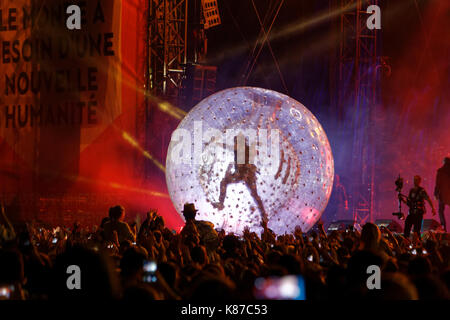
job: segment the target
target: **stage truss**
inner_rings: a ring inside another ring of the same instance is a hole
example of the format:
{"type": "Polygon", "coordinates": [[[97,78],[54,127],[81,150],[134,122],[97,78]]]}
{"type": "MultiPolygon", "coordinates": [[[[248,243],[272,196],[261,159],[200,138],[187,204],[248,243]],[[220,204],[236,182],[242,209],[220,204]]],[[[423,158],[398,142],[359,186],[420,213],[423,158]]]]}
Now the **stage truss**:
{"type": "Polygon", "coordinates": [[[188,0],[150,0],[149,5],[149,37],[148,42],[149,52],[148,59],[149,89],[150,93],[158,97],[162,97],[171,102],[176,102],[181,88],[184,71],[183,65],[187,64],[187,43],[188,21],[188,0]]]}
{"type": "Polygon", "coordinates": [[[352,216],[355,222],[361,224],[373,220],[374,209],[375,159],[375,150],[373,142],[373,116],[376,108],[379,95],[379,89],[377,77],[377,67],[379,60],[377,41],[379,40],[379,29],[369,30],[366,24],[368,18],[367,7],[371,5],[379,5],[377,0],[368,1],[364,0],[340,0],[339,4],[340,16],[340,35],[339,58],[338,113],[342,114],[344,110],[349,108],[349,103],[353,108],[353,114],[345,120],[352,119],[351,125],[354,130],[354,136],[351,162],[352,172],[352,184],[350,188],[352,216]]]}

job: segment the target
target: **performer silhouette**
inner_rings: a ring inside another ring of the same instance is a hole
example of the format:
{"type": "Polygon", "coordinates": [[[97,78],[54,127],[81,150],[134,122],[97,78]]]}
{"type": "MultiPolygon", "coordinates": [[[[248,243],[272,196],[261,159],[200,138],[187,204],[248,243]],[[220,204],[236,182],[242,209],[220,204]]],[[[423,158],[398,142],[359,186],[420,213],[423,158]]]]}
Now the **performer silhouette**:
{"type": "Polygon", "coordinates": [[[404,235],[407,239],[409,237],[412,227],[414,227],[414,231],[420,238],[420,234],[422,225],[423,217],[426,212],[425,201],[427,201],[432,209],[433,216],[436,215],[436,211],[432,202],[430,198],[424,188],[420,186],[422,179],[420,176],[416,175],[414,178],[414,187],[410,191],[407,197],[399,193],[399,200],[407,204],[409,208],[409,213],[405,220],[404,235]]]}
{"type": "Polygon", "coordinates": [[[341,220],[349,219],[348,212],[349,209],[348,204],[348,199],[347,192],[344,185],[341,182],[340,177],[337,173],[335,176],[334,185],[333,191],[329,203],[330,211],[329,218],[330,222],[334,221],[341,220]]]}
{"type": "Polygon", "coordinates": [[[243,163],[238,163],[238,136],[244,139],[246,138],[241,134],[234,138],[234,163],[230,163],[225,174],[225,175],[220,184],[220,190],[219,201],[213,204],[214,207],[220,210],[224,209],[224,202],[226,195],[228,184],[243,182],[249,190],[252,197],[254,199],[261,214],[262,222],[263,227],[267,225],[267,215],[265,211],[264,205],[257,191],[256,173],[259,172],[256,165],[254,165],[250,159],[250,147],[245,139],[245,162],[243,163]]]}
{"type": "Polygon", "coordinates": [[[446,205],[450,205],[450,158],[446,157],[444,160],[444,164],[437,172],[435,189],[434,194],[439,202],[439,215],[441,223],[446,233],[447,232],[447,228],[444,211],[446,205]]]}

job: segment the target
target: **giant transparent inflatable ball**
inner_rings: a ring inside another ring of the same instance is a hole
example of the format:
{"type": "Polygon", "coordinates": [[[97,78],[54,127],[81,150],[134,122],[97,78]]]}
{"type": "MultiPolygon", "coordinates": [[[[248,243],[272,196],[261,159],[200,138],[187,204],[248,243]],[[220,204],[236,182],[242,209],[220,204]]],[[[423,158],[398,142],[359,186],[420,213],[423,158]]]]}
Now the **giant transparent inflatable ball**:
{"type": "Polygon", "coordinates": [[[213,94],[200,102],[186,115],[172,135],[166,162],[166,180],[170,196],[178,213],[183,217],[182,212],[185,203],[193,203],[198,211],[195,219],[213,222],[216,228],[241,235],[246,228],[259,234],[263,231],[263,220],[277,235],[294,232],[298,225],[305,233],[317,222],[326,207],[332,190],[334,173],[334,163],[331,148],[325,132],[316,118],[307,108],[297,101],[283,94],[270,90],[251,87],[236,87],[213,94]]]}

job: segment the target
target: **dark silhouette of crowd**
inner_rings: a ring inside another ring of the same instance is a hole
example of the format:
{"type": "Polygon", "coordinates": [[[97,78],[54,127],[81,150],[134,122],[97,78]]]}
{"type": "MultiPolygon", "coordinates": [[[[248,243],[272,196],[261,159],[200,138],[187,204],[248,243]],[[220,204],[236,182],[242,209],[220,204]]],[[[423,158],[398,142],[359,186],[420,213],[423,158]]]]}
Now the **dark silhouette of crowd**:
{"type": "Polygon", "coordinates": [[[353,299],[396,300],[449,299],[450,283],[450,247],[447,238],[431,232],[424,233],[420,239],[415,233],[408,239],[385,228],[379,229],[375,224],[366,223],[360,232],[352,228],[326,233],[320,220],[312,232],[304,233],[298,226],[293,234],[276,236],[267,226],[261,236],[247,229],[240,236],[216,230],[211,222],[196,220],[196,210],[193,204],[186,204],[183,212],[186,223],[179,234],[165,227],[164,218],[152,209],[140,226],[125,223],[125,209],[120,206],[112,207],[99,226],[82,227],[78,224],[68,227],[46,227],[35,222],[20,226],[12,226],[2,208],[0,226],[0,299],[46,300],[77,299],[115,299],[128,301],[183,300],[221,301],[231,299],[254,300],[255,279],[291,275],[301,275],[305,281],[306,300],[353,299]],[[369,290],[367,268],[372,265],[380,266],[381,274],[381,289],[369,290]],[[77,265],[81,271],[79,290],[68,287],[68,266],[77,265]],[[158,266],[149,271],[147,267],[152,260],[158,266]]]}

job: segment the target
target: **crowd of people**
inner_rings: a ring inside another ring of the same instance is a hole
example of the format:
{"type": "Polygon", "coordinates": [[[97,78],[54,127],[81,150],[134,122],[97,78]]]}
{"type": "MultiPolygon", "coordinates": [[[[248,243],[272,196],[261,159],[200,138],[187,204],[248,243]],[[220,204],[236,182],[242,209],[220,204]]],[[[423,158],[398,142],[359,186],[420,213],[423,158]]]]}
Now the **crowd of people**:
{"type": "Polygon", "coordinates": [[[258,278],[282,277],[289,275],[300,275],[305,281],[306,300],[348,299],[396,299],[405,300],[450,298],[450,248],[448,238],[429,232],[420,236],[413,234],[409,239],[386,228],[379,229],[375,224],[366,223],[360,232],[350,227],[343,230],[326,233],[320,220],[312,231],[304,233],[298,226],[294,234],[276,235],[266,226],[261,236],[246,229],[242,235],[227,234],[222,230],[215,230],[211,222],[196,220],[196,209],[192,203],[184,206],[185,227],[178,233],[166,227],[162,216],[152,209],[140,225],[125,222],[125,210],[120,205],[110,208],[108,217],[104,218],[99,225],[88,228],[75,224],[69,227],[46,227],[37,223],[30,223],[23,226],[12,226],[2,208],[0,227],[0,299],[46,300],[59,299],[113,299],[138,301],[157,300],[186,300],[221,301],[229,299],[255,300],[255,284],[258,278]],[[367,270],[370,265],[380,266],[381,274],[380,289],[369,289],[367,282],[369,275],[367,270]],[[68,266],[77,266],[81,270],[80,285],[78,289],[68,285],[70,274],[68,266]]]}

